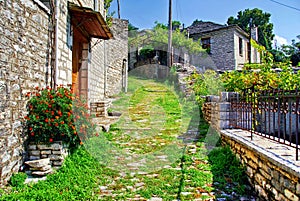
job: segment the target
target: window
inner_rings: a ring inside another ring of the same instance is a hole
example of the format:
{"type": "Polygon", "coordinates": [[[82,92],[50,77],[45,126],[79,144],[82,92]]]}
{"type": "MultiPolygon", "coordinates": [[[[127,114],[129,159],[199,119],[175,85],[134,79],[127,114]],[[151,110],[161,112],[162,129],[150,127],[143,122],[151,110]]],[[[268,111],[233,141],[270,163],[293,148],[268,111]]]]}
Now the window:
{"type": "Polygon", "coordinates": [[[67,47],[72,50],[73,40],[73,36],[71,22],[71,17],[68,13],[67,16],[67,24],[66,28],[67,38],[66,44],[67,42],[67,47]]]}
{"type": "Polygon", "coordinates": [[[202,39],[201,40],[201,44],[203,49],[206,49],[207,53],[211,53],[211,39],[209,38],[204,38],[202,39]]]}
{"type": "Polygon", "coordinates": [[[242,38],[239,38],[239,52],[240,56],[243,56],[243,42],[242,38]]]}

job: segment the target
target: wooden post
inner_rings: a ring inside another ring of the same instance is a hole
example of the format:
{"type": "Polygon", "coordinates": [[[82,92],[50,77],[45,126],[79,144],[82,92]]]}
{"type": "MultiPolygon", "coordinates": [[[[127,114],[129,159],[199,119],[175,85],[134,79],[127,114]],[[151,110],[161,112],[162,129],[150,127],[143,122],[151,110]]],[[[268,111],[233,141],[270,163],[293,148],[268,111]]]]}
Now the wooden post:
{"type": "Polygon", "coordinates": [[[167,53],[168,57],[168,61],[167,63],[168,67],[171,67],[172,65],[172,0],[169,0],[169,30],[168,45],[168,55],[167,53]]]}

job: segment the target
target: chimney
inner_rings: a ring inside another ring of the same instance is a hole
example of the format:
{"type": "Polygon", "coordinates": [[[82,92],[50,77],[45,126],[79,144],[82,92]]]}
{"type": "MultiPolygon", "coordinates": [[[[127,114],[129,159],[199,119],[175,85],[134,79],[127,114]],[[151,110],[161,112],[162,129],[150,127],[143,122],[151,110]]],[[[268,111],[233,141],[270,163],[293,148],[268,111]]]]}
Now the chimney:
{"type": "Polygon", "coordinates": [[[251,38],[256,41],[258,41],[258,27],[254,26],[255,27],[251,27],[251,32],[250,35],[251,33],[251,38]]]}

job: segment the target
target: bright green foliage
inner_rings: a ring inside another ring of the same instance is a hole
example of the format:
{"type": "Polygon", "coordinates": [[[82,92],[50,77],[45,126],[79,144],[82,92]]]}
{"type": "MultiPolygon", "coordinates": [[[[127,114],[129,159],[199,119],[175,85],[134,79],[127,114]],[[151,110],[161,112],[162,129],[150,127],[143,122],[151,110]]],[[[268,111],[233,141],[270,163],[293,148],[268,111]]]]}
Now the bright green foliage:
{"type": "MultiPolygon", "coordinates": [[[[228,146],[224,147],[222,147],[212,150],[208,155],[209,161],[211,164],[211,170],[214,176],[214,180],[219,182],[220,184],[218,185],[225,185],[228,181],[232,182],[236,182],[240,184],[245,184],[247,179],[245,172],[245,167],[241,165],[241,164],[236,157],[232,152],[228,146]]],[[[244,185],[238,185],[238,186],[237,190],[241,191],[238,193],[244,192],[244,185]]]]}
{"type": "Polygon", "coordinates": [[[251,40],[251,45],[259,51],[262,57],[262,64],[245,64],[245,65],[242,71],[230,71],[223,73],[225,74],[219,75],[213,71],[207,71],[203,74],[199,74],[195,73],[189,77],[192,89],[195,91],[196,98],[201,105],[204,100],[201,96],[210,95],[219,95],[219,91],[227,91],[242,92],[243,90],[252,88],[256,90],[270,90],[279,88],[286,90],[292,90],[299,86],[300,86],[300,72],[295,74],[292,69],[288,63],[275,63],[273,56],[265,47],[258,44],[253,40],[251,40]],[[274,71],[274,68],[280,68],[281,72],[274,71]]]}
{"type": "Polygon", "coordinates": [[[223,90],[223,86],[218,74],[215,71],[211,70],[207,70],[205,73],[201,74],[194,73],[188,78],[191,84],[191,86],[196,96],[196,100],[200,103],[200,106],[204,101],[205,100],[201,97],[203,96],[210,95],[217,95],[223,90]]]}
{"type": "Polygon", "coordinates": [[[232,91],[241,92],[241,91],[252,87],[256,90],[267,90],[274,89],[278,88],[286,90],[291,90],[295,88],[300,85],[300,73],[294,74],[292,68],[286,63],[274,63],[273,55],[269,52],[262,46],[259,45],[252,40],[251,45],[257,49],[261,53],[262,57],[262,64],[246,64],[243,71],[233,71],[224,73],[221,77],[222,82],[224,83],[224,87],[226,91],[232,91]],[[283,69],[278,73],[271,69],[275,67],[283,69]]]}
{"type": "MultiPolygon", "coordinates": [[[[168,42],[168,30],[166,25],[156,22],[156,26],[152,30],[148,30],[147,32],[148,33],[141,36],[138,35],[131,38],[129,38],[129,45],[134,46],[141,46],[150,45],[154,48],[163,48],[167,46],[168,42]]],[[[206,51],[201,48],[200,42],[194,41],[190,38],[187,38],[186,33],[185,31],[182,32],[178,29],[177,29],[173,31],[172,36],[172,43],[173,47],[178,48],[185,48],[188,52],[192,54],[195,54],[206,51]]]]}
{"type": "Polygon", "coordinates": [[[297,35],[298,41],[297,43],[296,40],[292,40],[292,44],[290,45],[284,45],[282,46],[282,50],[287,57],[289,58],[292,63],[293,66],[300,66],[299,64],[300,60],[300,34],[298,37],[297,35]]]}
{"type": "MultiPolygon", "coordinates": [[[[186,37],[186,31],[182,32],[178,29],[172,32],[172,43],[173,47],[178,48],[184,48],[190,53],[194,54],[202,52],[204,52],[204,51],[201,46],[200,43],[193,41],[193,39],[189,38],[186,37]]],[[[168,30],[164,29],[165,28],[157,27],[159,28],[155,28],[150,34],[155,46],[160,46],[163,44],[168,44],[168,30]]]]}
{"type": "Polygon", "coordinates": [[[24,187],[24,181],[26,180],[27,176],[27,174],[22,172],[14,174],[13,173],[12,177],[11,177],[9,182],[11,186],[18,188],[20,188],[24,187]]]}
{"type": "Polygon", "coordinates": [[[104,0],[104,7],[107,11],[110,7],[111,5],[111,2],[114,0],[104,0]]]}
{"type": "Polygon", "coordinates": [[[236,24],[239,26],[249,34],[250,34],[249,23],[250,23],[250,19],[252,19],[252,26],[255,26],[254,25],[258,27],[258,39],[259,43],[266,47],[269,51],[270,50],[272,45],[272,41],[274,37],[273,30],[273,25],[270,21],[271,14],[270,13],[266,13],[261,10],[257,8],[253,8],[255,9],[246,9],[243,11],[239,11],[236,19],[232,16],[228,18],[227,23],[229,25],[236,24]]]}

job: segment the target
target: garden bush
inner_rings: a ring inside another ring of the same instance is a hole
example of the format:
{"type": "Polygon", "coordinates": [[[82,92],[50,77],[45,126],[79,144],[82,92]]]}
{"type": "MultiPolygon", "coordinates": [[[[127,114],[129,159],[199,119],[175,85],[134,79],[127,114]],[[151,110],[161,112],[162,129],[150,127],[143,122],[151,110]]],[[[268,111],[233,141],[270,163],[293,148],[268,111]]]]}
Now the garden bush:
{"type": "Polygon", "coordinates": [[[27,105],[28,115],[25,117],[26,121],[26,130],[28,135],[28,139],[30,142],[41,143],[51,143],[55,141],[61,141],[70,147],[75,147],[82,143],[82,139],[95,133],[95,127],[91,120],[86,103],[72,93],[71,87],[60,86],[55,89],[48,87],[44,89],[36,87],[36,91],[27,93],[26,96],[30,98],[27,105]]]}

